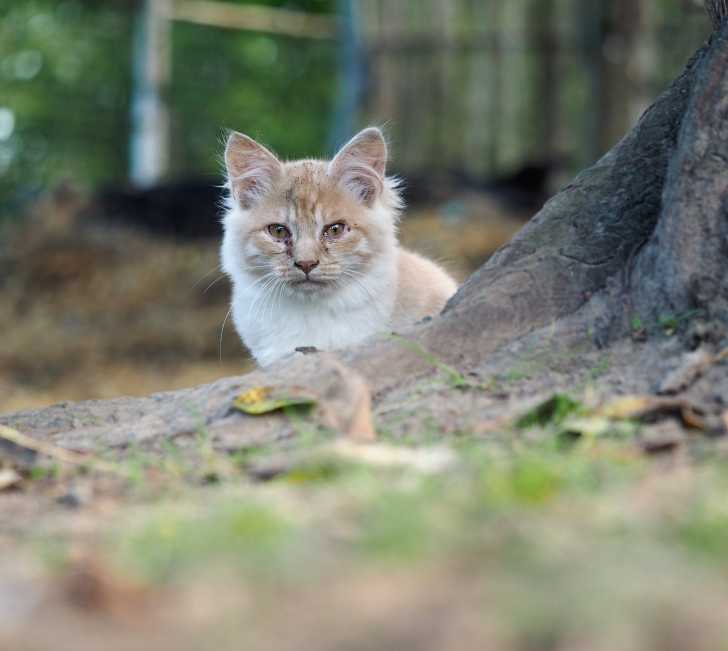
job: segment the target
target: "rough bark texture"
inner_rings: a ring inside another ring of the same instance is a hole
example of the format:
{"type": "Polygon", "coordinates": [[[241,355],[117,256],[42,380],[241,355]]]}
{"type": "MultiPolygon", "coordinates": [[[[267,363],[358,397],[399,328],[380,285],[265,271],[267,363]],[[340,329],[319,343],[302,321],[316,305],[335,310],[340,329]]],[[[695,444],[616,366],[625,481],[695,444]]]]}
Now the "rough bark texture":
{"type": "MultiPolygon", "coordinates": [[[[681,363],[681,353],[701,340],[725,348],[728,317],[728,27],[726,22],[620,144],[556,195],[524,229],[464,284],[442,314],[403,333],[410,342],[385,337],[339,355],[299,355],[273,368],[186,391],[137,399],[55,406],[45,410],[2,417],[0,422],[32,435],[79,448],[153,441],[207,428],[221,447],[243,447],[259,440],[286,438],[294,429],[284,417],[251,418],[231,411],[232,398],[241,390],[266,384],[312,391],[322,407],[313,415],[317,422],[344,432],[357,418],[353,405],[367,403],[360,387],[369,386],[378,423],[402,432],[425,413],[433,417],[441,428],[479,427],[482,422],[509,412],[525,396],[534,397],[578,382],[601,359],[611,366],[600,382],[610,391],[648,390],[659,385],[657,379],[681,363]],[[522,398],[513,402],[500,391],[455,392],[432,381],[446,363],[480,375],[478,382],[501,377],[524,359],[529,365],[528,379],[507,392],[522,398]],[[682,335],[668,339],[649,336],[644,343],[630,340],[635,315],[646,325],[666,314],[672,314],[682,335]],[[693,328],[685,314],[700,315],[701,328],[693,328]]],[[[710,3],[711,17],[725,17],[725,4],[720,0],[710,3]]],[[[725,377],[705,374],[714,386],[726,385],[725,377]]]]}
{"type": "Polygon", "coordinates": [[[654,313],[657,308],[674,314],[698,310],[710,322],[728,323],[728,28],[724,28],[714,39],[710,48],[702,58],[694,74],[694,88],[680,134],[678,150],[671,161],[664,189],[664,209],[651,239],[639,256],[632,277],[640,281],[635,292],[635,304],[645,313],[654,313]]]}
{"type": "Polygon", "coordinates": [[[712,21],[715,30],[717,31],[720,29],[722,22],[728,18],[728,0],[705,0],[705,7],[712,21]]]}

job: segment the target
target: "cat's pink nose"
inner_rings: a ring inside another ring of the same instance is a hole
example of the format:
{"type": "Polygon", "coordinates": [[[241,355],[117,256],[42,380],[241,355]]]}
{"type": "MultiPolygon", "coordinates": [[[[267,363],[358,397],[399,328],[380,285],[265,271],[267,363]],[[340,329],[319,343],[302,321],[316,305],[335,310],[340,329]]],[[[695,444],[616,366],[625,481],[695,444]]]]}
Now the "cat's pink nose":
{"type": "Polygon", "coordinates": [[[311,271],[313,269],[319,265],[319,261],[315,260],[307,260],[305,261],[297,261],[294,263],[296,267],[300,268],[307,276],[311,271]]]}

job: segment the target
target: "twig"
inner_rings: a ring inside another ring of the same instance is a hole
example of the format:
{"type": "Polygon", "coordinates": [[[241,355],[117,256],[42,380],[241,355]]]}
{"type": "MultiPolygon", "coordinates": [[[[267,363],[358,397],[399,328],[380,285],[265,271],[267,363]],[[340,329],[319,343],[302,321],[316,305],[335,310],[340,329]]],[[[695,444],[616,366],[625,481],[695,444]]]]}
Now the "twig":
{"type": "Polygon", "coordinates": [[[0,438],[26,449],[32,450],[38,453],[49,457],[59,462],[79,466],[85,466],[97,470],[125,476],[127,475],[118,465],[37,440],[9,427],[0,425],[0,438]]]}

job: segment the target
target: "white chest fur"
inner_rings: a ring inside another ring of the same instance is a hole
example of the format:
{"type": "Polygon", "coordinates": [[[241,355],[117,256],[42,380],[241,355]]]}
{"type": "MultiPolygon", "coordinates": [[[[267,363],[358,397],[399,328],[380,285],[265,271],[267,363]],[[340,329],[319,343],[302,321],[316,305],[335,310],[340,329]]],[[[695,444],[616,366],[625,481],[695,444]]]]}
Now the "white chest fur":
{"type": "Polygon", "coordinates": [[[389,329],[395,301],[397,281],[395,264],[372,269],[360,282],[344,287],[328,296],[306,295],[278,295],[274,292],[265,294],[243,276],[234,279],[232,314],[237,331],[260,365],[265,366],[293,352],[296,348],[312,346],[322,350],[332,350],[350,346],[389,329]]]}

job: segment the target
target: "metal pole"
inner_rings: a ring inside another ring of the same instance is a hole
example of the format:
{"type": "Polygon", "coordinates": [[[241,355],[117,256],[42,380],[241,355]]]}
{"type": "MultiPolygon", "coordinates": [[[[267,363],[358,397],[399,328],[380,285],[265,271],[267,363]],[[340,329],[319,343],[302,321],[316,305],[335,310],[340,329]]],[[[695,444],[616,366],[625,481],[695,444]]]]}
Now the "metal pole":
{"type": "Polygon", "coordinates": [[[144,187],[152,185],[160,181],[168,171],[169,159],[169,117],[166,102],[166,90],[170,75],[170,30],[171,0],[144,0],[137,17],[133,53],[132,133],[130,151],[130,179],[133,184],[144,187]]]}
{"type": "Polygon", "coordinates": [[[355,0],[339,0],[340,35],[339,36],[340,60],[337,103],[332,122],[332,126],[329,138],[329,149],[332,154],[353,135],[364,80],[363,51],[354,4],[355,0]]]}

